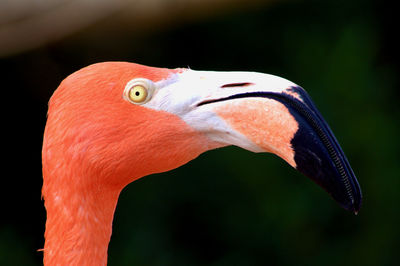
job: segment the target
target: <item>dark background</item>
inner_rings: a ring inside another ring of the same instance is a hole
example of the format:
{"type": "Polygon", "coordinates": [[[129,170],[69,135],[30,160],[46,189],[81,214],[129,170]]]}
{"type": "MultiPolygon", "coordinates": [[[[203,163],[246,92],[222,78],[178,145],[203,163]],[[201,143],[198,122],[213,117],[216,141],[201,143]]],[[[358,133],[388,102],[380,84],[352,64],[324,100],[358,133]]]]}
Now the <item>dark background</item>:
{"type": "Polygon", "coordinates": [[[21,47],[13,45],[1,51],[0,66],[1,74],[3,151],[1,184],[0,265],[41,265],[42,254],[36,250],[43,247],[45,212],[41,198],[41,145],[48,99],[64,77],[86,65],[102,61],[118,60],[171,68],[188,66],[197,70],[235,70],[256,71],[279,75],[295,82],[307,90],[335,133],[349,159],[362,187],[364,197],[363,206],[357,217],[340,208],[324,191],[275,156],[267,154],[255,154],[233,147],[207,152],[195,160],[171,172],[145,177],[131,184],[122,192],[116,212],[109,252],[109,265],[398,265],[398,252],[400,247],[399,178],[399,48],[396,10],[382,1],[248,1],[223,1],[214,7],[212,1],[193,7],[183,1],[171,1],[177,6],[166,4],[157,12],[136,14],[133,8],[127,11],[118,10],[70,33],[30,45],[40,34],[39,30],[26,32],[21,47]]]}

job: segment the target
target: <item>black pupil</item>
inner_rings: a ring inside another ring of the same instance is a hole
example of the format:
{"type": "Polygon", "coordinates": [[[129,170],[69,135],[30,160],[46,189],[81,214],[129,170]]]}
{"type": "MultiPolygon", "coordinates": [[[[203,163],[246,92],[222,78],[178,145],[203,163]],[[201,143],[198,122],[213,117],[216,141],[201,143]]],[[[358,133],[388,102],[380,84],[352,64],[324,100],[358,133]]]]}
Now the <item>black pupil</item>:
{"type": "Polygon", "coordinates": [[[137,90],[135,93],[136,96],[139,96],[140,94],[139,90],[138,92],[137,90]]]}

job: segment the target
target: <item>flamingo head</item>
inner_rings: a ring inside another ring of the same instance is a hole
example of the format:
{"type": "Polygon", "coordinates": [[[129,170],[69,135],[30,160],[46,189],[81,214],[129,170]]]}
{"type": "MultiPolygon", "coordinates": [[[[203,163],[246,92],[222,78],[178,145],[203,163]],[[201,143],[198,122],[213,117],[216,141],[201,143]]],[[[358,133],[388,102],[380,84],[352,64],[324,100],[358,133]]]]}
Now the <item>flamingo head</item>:
{"type": "MultiPolygon", "coordinates": [[[[63,81],[50,100],[43,150],[44,176],[55,178],[58,169],[73,169],[64,165],[74,164],[75,176],[81,177],[77,182],[81,187],[110,188],[120,189],[137,178],[151,174],[170,170],[182,165],[208,150],[229,145],[235,145],[254,152],[269,152],[277,155],[321,186],[344,208],[354,212],[359,210],[361,203],[361,192],[356,178],[343,152],[329,127],[305,91],[294,83],[276,76],[252,72],[220,72],[196,71],[189,69],[163,69],[122,62],[107,62],[92,65],[75,72],[63,81]]],[[[44,185],[49,187],[53,180],[47,180],[44,185]]]]}

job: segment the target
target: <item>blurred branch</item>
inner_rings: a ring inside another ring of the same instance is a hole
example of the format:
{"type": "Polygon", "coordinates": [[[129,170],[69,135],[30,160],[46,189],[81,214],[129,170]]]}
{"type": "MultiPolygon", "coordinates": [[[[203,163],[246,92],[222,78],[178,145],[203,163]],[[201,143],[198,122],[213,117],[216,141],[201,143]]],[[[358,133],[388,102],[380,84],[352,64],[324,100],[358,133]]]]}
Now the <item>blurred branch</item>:
{"type": "Polygon", "coordinates": [[[92,24],[101,19],[110,15],[123,7],[126,2],[119,0],[115,1],[99,0],[57,0],[55,1],[49,0],[36,1],[24,0],[11,1],[1,2],[0,7],[2,20],[0,26],[0,56],[3,56],[18,53],[30,49],[38,47],[51,41],[57,40],[92,24]]]}
{"type": "Polygon", "coordinates": [[[223,11],[225,9],[253,6],[273,1],[251,0],[130,0],[17,0],[2,0],[0,4],[0,57],[8,56],[36,48],[61,39],[71,34],[81,30],[111,16],[115,19],[136,27],[147,26],[146,21],[153,25],[157,24],[161,25],[165,20],[176,21],[182,19],[194,19],[223,11]]]}

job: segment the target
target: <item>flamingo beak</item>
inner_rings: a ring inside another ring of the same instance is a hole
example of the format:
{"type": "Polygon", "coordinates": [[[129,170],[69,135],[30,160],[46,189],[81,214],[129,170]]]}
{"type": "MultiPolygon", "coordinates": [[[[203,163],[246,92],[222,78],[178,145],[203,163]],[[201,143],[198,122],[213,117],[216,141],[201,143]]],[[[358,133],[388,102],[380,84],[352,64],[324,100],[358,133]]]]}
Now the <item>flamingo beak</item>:
{"type": "Polygon", "coordinates": [[[187,123],[197,130],[206,134],[212,139],[225,145],[235,145],[256,152],[273,152],[285,160],[292,166],[323,188],[345,209],[357,214],[360,208],[362,196],[360,187],[355,175],[344,153],[330,128],[304,89],[293,83],[282,78],[266,74],[246,72],[212,72],[187,70],[173,86],[181,95],[188,91],[192,95],[190,103],[185,102],[184,106],[191,106],[188,110],[175,110],[187,123]]]}
{"type": "MultiPolygon", "coordinates": [[[[198,105],[202,105],[226,101],[231,101],[235,99],[254,98],[266,98],[278,102],[286,108],[290,116],[297,122],[297,128],[290,140],[290,146],[293,151],[294,164],[289,161],[283,154],[283,157],[299,171],[319,185],[325,190],[345,209],[353,212],[357,214],[361,205],[361,189],[354,173],[344,153],[330,128],[305,91],[299,87],[291,87],[285,92],[280,93],[263,91],[251,92],[245,92],[232,95],[228,97],[202,102],[198,105]],[[292,96],[292,94],[299,97],[292,96]]],[[[284,135],[285,128],[280,128],[281,133],[277,133],[284,135]]],[[[247,112],[243,108],[241,112],[247,112]]]]}

